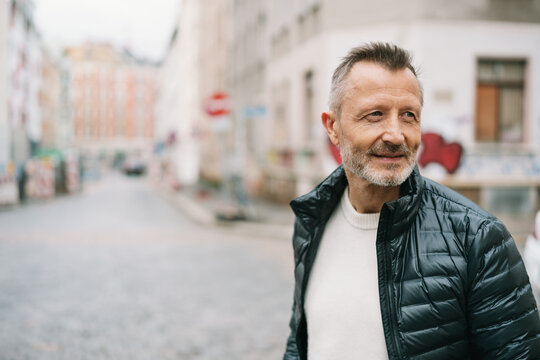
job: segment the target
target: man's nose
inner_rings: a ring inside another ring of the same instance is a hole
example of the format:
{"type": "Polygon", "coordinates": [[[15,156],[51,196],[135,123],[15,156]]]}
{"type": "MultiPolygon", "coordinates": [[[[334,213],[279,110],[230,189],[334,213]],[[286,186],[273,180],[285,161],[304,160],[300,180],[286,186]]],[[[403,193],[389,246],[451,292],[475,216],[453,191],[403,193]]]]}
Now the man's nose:
{"type": "Polygon", "coordinates": [[[398,116],[392,116],[386,120],[385,125],[384,132],[381,139],[385,142],[393,144],[398,145],[402,144],[405,140],[403,133],[402,125],[399,120],[398,116]]]}

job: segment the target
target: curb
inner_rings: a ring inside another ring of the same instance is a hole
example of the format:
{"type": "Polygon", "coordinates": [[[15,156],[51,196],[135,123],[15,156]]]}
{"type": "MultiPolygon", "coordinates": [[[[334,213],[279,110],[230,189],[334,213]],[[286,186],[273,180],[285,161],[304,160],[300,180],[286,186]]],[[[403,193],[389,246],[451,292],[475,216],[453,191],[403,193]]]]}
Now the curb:
{"type": "Polygon", "coordinates": [[[193,221],[201,225],[216,227],[223,231],[230,232],[236,235],[245,236],[267,237],[287,240],[291,239],[293,234],[293,225],[276,224],[248,221],[228,221],[218,220],[213,212],[188,196],[179,192],[175,193],[169,192],[158,187],[156,188],[161,197],[170,202],[185,215],[193,221]]]}
{"type": "Polygon", "coordinates": [[[158,186],[154,186],[160,196],[165,200],[171,203],[189,218],[195,222],[202,225],[217,226],[218,222],[213,213],[203,206],[195,201],[184,195],[183,194],[169,191],[163,189],[158,186]]]}
{"type": "Polygon", "coordinates": [[[218,221],[215,217],[213,213],[205,207],[200,204],[189,197],[183,194],[179,193],[172,193],[171,199],[183,213],[187,216],[192,220],[202,225],[214,226],[218,225],[218,221]]]}

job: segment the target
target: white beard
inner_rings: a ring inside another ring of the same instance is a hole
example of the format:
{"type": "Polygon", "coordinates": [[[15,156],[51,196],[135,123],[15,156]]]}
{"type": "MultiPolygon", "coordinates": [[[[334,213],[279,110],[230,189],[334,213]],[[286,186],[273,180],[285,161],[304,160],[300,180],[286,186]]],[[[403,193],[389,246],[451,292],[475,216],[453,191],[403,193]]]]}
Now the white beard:
{"type": "Polygon", "coordinates": [[[357,176],[366,180],[376,185],[388,187],[399,186],[408,178],[414,169],[415,165],[415,160],[416,150],[412,151],[407,148],[405,144],[399,146],[382,143],[377,143],[364,153],[352,147],[348,142],[341,138],[340,151],[344,166],[348,170],[357,176]],[[399,170],[400,164],[387,164],[386,170],[392,171],[389,175],[374,168],[371,161],[372,154],[381,153],[381,152],[402,153],[406,157],[407,163],[403,169],[399,170]]]}

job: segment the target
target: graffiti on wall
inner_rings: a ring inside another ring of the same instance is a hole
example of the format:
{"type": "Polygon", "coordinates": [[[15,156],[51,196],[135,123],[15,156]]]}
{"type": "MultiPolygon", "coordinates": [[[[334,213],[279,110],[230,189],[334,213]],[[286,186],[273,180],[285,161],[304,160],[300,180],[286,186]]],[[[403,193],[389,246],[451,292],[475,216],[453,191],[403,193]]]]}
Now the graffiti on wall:
{"type": "Polygon", "coordinates": [[[436,163],[442,165],[449,174],[455,173],[459,166],[463,155],[463,148],[460,143],[455,142],[447,143],[440,134],[433,133],[424,133],[422,136],[422,150],[418,158],[418,164],[423,167],[431,163],[436,163]]]}

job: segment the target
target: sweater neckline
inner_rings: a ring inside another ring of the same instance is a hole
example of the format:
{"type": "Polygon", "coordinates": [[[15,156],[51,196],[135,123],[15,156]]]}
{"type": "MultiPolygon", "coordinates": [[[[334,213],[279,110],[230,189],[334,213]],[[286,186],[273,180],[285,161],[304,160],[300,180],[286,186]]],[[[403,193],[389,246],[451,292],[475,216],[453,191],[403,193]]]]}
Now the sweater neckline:
{"type": "Polygon", "coordinates": [[[380,213],[358,213],[354,208],[350,201],[349,196],[349,189],[348,185],[343,193],[340,203],[340,206],[346,219],[353,227],[365,230],[372,230],[377,229],[380,215],[380,213]]]}

